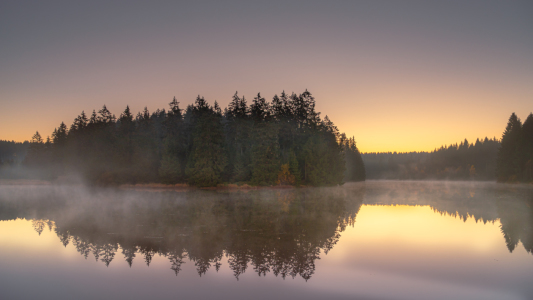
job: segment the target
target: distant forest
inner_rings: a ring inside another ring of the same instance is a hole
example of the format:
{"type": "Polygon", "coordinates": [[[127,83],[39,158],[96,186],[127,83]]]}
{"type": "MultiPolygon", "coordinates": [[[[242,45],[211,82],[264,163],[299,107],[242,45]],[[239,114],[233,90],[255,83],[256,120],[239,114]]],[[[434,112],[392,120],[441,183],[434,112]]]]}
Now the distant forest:
{"type": "Polygon", "coordinates": [[[26,142],[19,142],[3,140],[0,140],[0,167],[5,166],[13,166],[18,165],[23,162],[29,146],[29,142],[25,141],[26,142]]]}
{"type": "Polygon", "coordinates": [[[444,179],[455,180],[496,180],[500,182],[533,182],[533,114],[529,114],[524,123],[513,113],[510,117],[508,123],[501,140],[494,138],[477,139],[474,144],[465,139],[462,143],[442,147],[431,152],[387,153],[363,153],[362,157],[365,165],[367,179],[408,179],[412,180],[431,179],[440,180],[444,179]]]}
{"type": "Polygon", "coordinates": [[[152,113],[146,108],[135,116],[127,106],[117,119],[105,106],[88,116],[82,111],[69,128],[62,122],[46,140],[37,132],[32,138],[23,165],[49,179],[80,173],[84,179],[92,183],[106,185],[129,183],[187,183],[194,186],[207,187],[227,183],[245,183],[253,185],[305,185],[320,186],[341,184],[345,181],[365,181],[365,169],[354,139],[342,134],[327,116],[322,119],[315,109],[315,98],[306,89],[305,93],[288,95],[284,92],[267,102],[259,93],[248,106],[246,99],[235,93],[228,107],[222,110],[216,101],[210,106],[203,97],[198,96],[195,103],[182,110],[175,98],[169,105],[169,110],[159,109],[152,113]]]}
{"type": "Polygon", "coordinates": [[[477,139],[475,143],[470,143],[466,139],[459,144],[453,144],[448,146],[444,146],[431,152],[417,152],[399,153],[395,152],[375,153],[363,153],[362,156],[366,169],[367,179],[408,179],[413,180],[430,179],[441,180],[445,179],[450,180],[496,180],[496,161],[501,142],[495,138],[491,139],[486,138],[483,140],[477,139]]]}

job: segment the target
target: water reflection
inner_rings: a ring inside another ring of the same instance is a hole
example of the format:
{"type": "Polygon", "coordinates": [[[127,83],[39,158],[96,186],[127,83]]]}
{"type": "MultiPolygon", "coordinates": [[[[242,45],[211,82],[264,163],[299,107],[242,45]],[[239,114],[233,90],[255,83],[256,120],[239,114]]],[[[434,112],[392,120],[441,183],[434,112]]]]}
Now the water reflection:
{"type": "Polygon", "coordinates": [[[59,188],[43,187],[31,192],[11,191],[19,197],[12,197],[11,201],[0,201],[3,220],[21,218],[32,219],[34,229],[40,234],[47,228],[55,232],[65,247],[71,242],[78,252],[86,258],[93,257],[107,266],[122,254],[123,259],[130,265],[140,260],[149,265],[156,254],[168,257],[171,269],[178,275],[186,258],[193,262],[200,277],[211,269],[218,271],[225,256],[236,279],[250,267],[261,277],[269,273],[286,278],[300,276],[308,281],[315,271],[315,261],[322,252],[327,254],[337,242],[342,231],[348,226],[354,224],[356,215],[363,201],[364,185],[354,189],[323,189],[267,190],[244,192],[210,192],[206,191],[178,192],[147,192],[104,190],[94,190],[84,193],[74,188],[59,188]]]}
{"type": "Polygon", "coordinates": [[[364,203],[372,205],[429,205],[436,213],[457,217],[465,222],[470,216],[478,222],[488,223],[499,220],[501,224],[501,231],[505,239],[507,247],[512,253],[520,241],[528,253],[533,253],[533,187],[525,185],[510,185],[490,183],[470,182],[396,182],[392,181],[385,185],[381,182],[373,182],[367,183],[364,203]]]}
{"type": "Polygon", "coordinates": [[[510,253],[521,243],[530,254],[533,250],[533,195],[531,187],[476,183],[368,182],[338,188],[271,190],[257,190],[246,192],[176,191],[87,190],[77,187],[3,187],[0,191],[0,220],[10,220],[21,218],[31,219],[35,231],[40,235],[45,230],[54,231],[65,247],[71,243],[86,260],[92,257],[107,266],[119,258],[130,265],[141,262],[149,266],[155,254],[166,257],[174,274],[178,276],[185,261],[193,262],[200,277],[210,270],[218,272],[224,259],[237,279],[250,268],[261,277],[269,273],[283,278],[300,276],[308,281],[315,273],[315,263],[322,253],[326,254],[335,246],[346,226],[354,226],[361,205],[429,205],[436,213],[454,216],[465,221],[470,217],[482,223],[500,221],[503,235],[510,253]]]}

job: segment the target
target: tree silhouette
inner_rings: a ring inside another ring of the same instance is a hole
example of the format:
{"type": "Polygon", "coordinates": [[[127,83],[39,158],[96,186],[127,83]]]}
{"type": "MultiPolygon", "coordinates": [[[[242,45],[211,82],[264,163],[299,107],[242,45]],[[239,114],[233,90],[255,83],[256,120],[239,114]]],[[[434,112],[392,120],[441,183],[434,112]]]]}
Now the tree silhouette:
{"type": "Polygon", "coordinates": [[[502,136],[500,149],[498,153],[497,164],[498,181],[515,181],[519,180],[522,165],[520,164],[523,160],[522,145],[522,125],[520,120],[514,112],[510,117],[506,128],[502,136]]]}

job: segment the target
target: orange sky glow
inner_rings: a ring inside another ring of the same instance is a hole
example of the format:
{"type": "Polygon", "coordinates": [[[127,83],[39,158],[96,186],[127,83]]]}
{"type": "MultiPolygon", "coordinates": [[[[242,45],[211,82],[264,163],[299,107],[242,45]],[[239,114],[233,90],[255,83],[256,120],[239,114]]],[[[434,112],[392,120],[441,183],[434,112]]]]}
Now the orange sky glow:
{"type": "Polygon", "coordinates": [[[478,138],[500,138],[511,113],[515,112],[523,121],[533,109],[533,21],[528,13],[531,4],[519,2],[508,4],[496,1],[461,5],[434,3],[383,4],[366,2],[328,4],[320,1],[308,1],[299,4],[247,4],[243,2],[217,3],[207,6],[188,4],[165,4],[158,7],[135,3],[125,11],[118,5],[101,6],[67,5],[60,8],[43,3],[28,7],[14,3],[0,8],[0,39],[4,41],[0,55],[0,140],[28,141],[36,130],[46,137],[63,121],[69,126],[77,115],[84,111],[88,114],[105,104],[117,117],[128,104],[135,113],[147,106],[150,111],[166,107],[175,95],[183,109],[200,94],[211,104],[216,100],[225,108],[236,90],[250,101],[259,92],[268,99],[282,91],[300,93],[308,89],[317,100],[317,109],[323,116],[328,115],[341,131],[355,138],[361,152],[406,151],[430,151],[440,146],[478,138]]]}

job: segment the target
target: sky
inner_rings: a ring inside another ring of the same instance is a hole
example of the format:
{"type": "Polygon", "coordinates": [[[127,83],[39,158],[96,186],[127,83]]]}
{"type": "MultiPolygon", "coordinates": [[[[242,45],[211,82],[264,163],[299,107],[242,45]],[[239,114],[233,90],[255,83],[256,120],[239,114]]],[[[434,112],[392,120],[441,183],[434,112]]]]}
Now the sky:
{"type": "Polygon", "coordinates": [[[354,137],[361,152],[394,151],[430,151],[443,145],[487,136],[500,138],[511,112],[524,120],[533,109],[533,1],[175,1],[0,1],[0,140],[28,141],[36,131],[47,137],[62,121],[69,125],[83,111],[89,114],[105,105],[118,117],[128,104],[135,113],[147,106],[150,111],[163,108],[176,96],[183,109],[200,94],[211,104],[216,100],[225,108],[236,91],[250,101],[259,93],[268,100],[282,91],[300,93],[308,89],[316,99],[316,107],[323,117],[327,115],[343,133],[354,137]]]}

